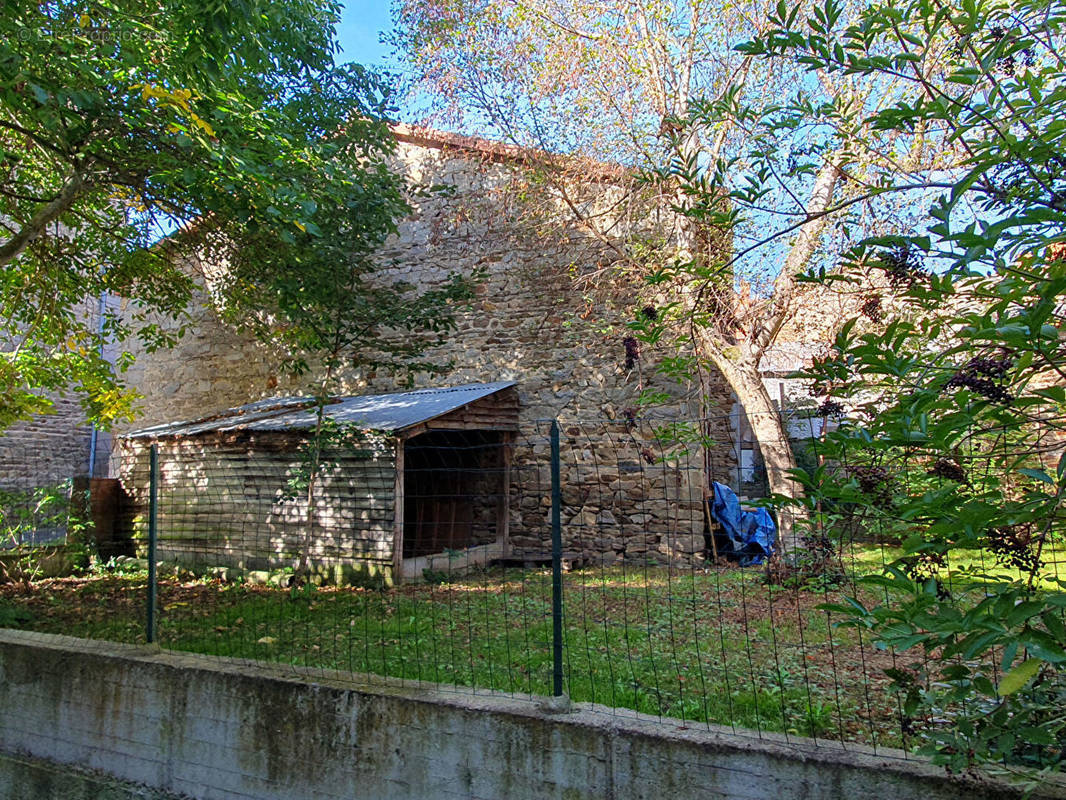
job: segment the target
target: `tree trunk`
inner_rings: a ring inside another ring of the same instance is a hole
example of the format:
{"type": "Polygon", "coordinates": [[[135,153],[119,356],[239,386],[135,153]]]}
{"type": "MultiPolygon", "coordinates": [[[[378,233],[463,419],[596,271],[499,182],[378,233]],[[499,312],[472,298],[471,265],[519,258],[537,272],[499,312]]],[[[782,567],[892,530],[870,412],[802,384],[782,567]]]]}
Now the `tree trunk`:
{"type": "MultiPolygon", "coordinates": [[[[705,338],[705,351],[730,385],[747,415],[764,461],[770,493],[798,500],[802,489],[788,473],[797,466],[783,420],[783,409],[776,408],[762,380],[759,365],[765,353],[774,343],[795,303],[796,277],[813,257],[828,220],[825,214],[831,203],[842,174],[836,153],[828,158],[816,177],[806,209],[808,217],[799,228],[798,233],[775,280],[770,299],[749,322],[747,335],[739,347],[739,357],[730,360],[714,341],[705,338]]],[[[778,509],[778,553],[786,557],[800,545],[796,525],[801,512],[798,506],[781,505],[778,509]]]]}
{"type": "Polygon", "coordinates": [[[310,565],[310,551],[313,545],[314,537],[314,522],[316,510],[316,496],[315,492],[318,475],[321,465],[322,441],[322,431],[324,420],[324,399],[320,398],[318,404],[316,415],[316,425],[311,444],[311,460],[306,497],[307,501],[307,517],[303,544],[301,548],[300,557],[296,573],[301,579],[306,578],[310,565]]]}
{"type": "Polygon", "coordinates": [[[299,563],[296,572],[301,577],[305,577],[309,571],[310,552],[314,539],[314,521],[316,509],[316,485],[321,468],[323,445],[322,440],[325,421],[325,406],[328,402],[328,390],[330,386],[339,348],[335,347],[328,362],[325,374],[318,392],[316,412],[316,423],[311,444],[311,462],[307,490],[307,518],[303,546],[301,550],[299,563]]]}
{"type": "MultiPolygon", "coordinates": [[[[769,489],[772,494],[795,499],[799,497],[800,487],[788,472],[797,465],[781,412],[776,406],[764,384],[756,362],[742,355],[739,363],[728,358],[713,345],[706,348],[710,359],[722,374],[736,395],[749,421],[765,465],[769,489]]],[[[778,554],[787,555],[797,548],[799,543],[795,525],[797,518],[796,509],[782,505],[778,510],[778,554]]]]}

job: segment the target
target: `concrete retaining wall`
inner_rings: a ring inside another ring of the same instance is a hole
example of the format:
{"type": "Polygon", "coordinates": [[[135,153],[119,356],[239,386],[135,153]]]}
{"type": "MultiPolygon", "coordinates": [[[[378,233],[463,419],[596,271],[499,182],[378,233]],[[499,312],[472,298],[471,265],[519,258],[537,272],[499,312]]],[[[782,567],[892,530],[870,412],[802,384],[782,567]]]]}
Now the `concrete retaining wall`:
{"type": "Polygon", "coordinates": [[[162,792],[147,787],[117,780],[106,774],[79,769],[66,765],[40,759],[9,756],[0,753],[0,798],[7,800],[107,800],[186,800],[178,796],[162,792]]]}
{"type": "MultiPolygon", "coordinates": [[[[797,740],[740,737],[719,729],[688,729],[590,707],[553,715],[534,702],[493,695],[380,685],[361,688],[284,667],[270,668],[234,661],[13,631],[0,631],[0,751],[96,770],[156,791],[207,799],[316,800],[369,800],[378,798],[595,799],[611,798],[848,800],[865,797],[887,800],[988,800],[1021,797],[1021,792],[993,782],[949,777],[931,766],[886,754],[797,740]]],[[[36,800],[53,796],[12,791],[10,759],[0,760],[0,797],[36,800]]],[[[1034,797],[1066,797],[1058,790],[1034,797]]]]}

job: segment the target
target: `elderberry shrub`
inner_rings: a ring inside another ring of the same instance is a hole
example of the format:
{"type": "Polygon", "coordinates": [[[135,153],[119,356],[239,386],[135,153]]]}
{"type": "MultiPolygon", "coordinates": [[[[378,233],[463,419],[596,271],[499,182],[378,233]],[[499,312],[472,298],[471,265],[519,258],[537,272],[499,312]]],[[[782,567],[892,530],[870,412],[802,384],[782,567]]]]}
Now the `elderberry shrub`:
{"type": "Polygon", "coordinates": [[[625,367],[628,371],[634,369],[640,357],[640,349],[638,340],[631,336],[626,336],[623,341],[625,349],[625,367]]]}
{"type": "Polygon", "coordinates": [[[873,504],[883,508],[891,505],[892,499],[891,479],[888,472],[884,467],[869,465],[855,465],[848,468],[849,475],[855,479],[859,485],[860,490],[870,498],[873,504]]]}
{"type": "Polygon", "coordinates": [[[934,477],[938,477],[954,481],[960,483],[968,483],[968,479],[964,470],[957,462],[951,459],[942,457],[937,459],[932,468],[928,470],[927,474],[934,477]]]}
{"type": "Polygon", "coordinates": [[[986,544],[998,563],[1004,566],[1013,567],[1025,573],[1034,573],[1043,565],[1043,561],[1037,554],[1031,527],[1026,524],[992,529],[986,536],[986,544]]]}

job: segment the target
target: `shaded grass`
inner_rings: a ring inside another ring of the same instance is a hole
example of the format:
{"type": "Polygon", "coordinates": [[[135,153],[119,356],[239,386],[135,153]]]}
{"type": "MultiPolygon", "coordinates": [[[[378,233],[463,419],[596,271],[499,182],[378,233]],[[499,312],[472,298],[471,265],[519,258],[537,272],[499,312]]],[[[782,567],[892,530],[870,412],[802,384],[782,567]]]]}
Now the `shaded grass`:
{"type": "MultiPolygon", "coordinates": [[[[965,583],[977,577],[1015,580],[1028,578],[1016,568],[1000,563],[993,554],[985,550],[956,548],[948,551],[945,568],[939,573],[945,582],[965,583]]],[[[853,574],[858,575],[880,571],[884,564],[894,561],[903,555],[903,549],[897,545],[852,544],[845,547],[842,558],[853,574]]],[[[1055,578],[1066,578],[1066,540],[1049,540],[1042,549],[1041,556],[1043,564],[1038,577],[1034,584],[1037,588],[1055,591],[1062,590],[1055,578]]]]}

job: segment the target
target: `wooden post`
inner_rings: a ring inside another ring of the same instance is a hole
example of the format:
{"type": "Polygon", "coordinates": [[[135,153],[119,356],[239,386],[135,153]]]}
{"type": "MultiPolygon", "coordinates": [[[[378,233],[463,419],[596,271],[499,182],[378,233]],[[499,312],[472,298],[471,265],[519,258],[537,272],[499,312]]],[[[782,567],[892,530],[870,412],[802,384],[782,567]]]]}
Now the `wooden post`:
{"type": "Polygon", "coordinates": [[[405,440],[401,438],[396,438],[394,498],[393,555],[393,585],[401,585],[403,578],[404,520],[405,493],[404,458],[405,440]]]}
{"type": "Polygon", "coordinates": [[[510,508],[509,504],[510,476],[514,435],[510,432],[502,432],[500,436],[501,442],[501,455],[500,462],[501,466],[500,495],[497,510],[497,541],[500,547],[501,556],[506,558],[510,555],[509,534],[509,524],[510,508]]]}
{"type": "Polygon", "coordinates": [[[713,494],[710,490],[705,487],[703,491],[704,497],[703,502],[710,538],[714,565],[717,566],[719,557],[716,541],[716,533],[717,523],[712,512],[713,494]]]}

